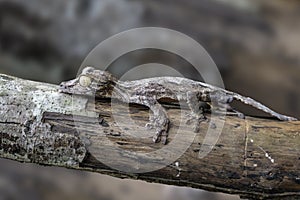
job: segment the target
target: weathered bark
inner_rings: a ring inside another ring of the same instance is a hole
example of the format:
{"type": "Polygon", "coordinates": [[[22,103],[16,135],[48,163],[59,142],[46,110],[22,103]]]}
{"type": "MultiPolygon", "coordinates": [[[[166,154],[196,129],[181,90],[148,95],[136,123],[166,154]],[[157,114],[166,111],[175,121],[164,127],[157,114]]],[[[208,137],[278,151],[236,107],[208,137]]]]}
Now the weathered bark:
{"type": "Polygon", "coordinates": [[[216,144],[212,147],[212,151],[203,158],[199,158],[199,152],[203,146],[206,130],[218,130],[221,117],[216,117],[217,125],[211,125],[207,122],[202,122],[200,133],[195,135],[190,127],[184,123],[180,124],[180,117],[190,112],[183,106],[180,110],[178,105],[166,104],[171,121],[169,141],[168,145],[154,144],[148,132],[142,127],[148,122],[148,109],[138,105],[129,105],[129,112],[130,118],[134,123],[126,122],[130,119],[127,114],[128,105],[120,102],[111,103],[110,99],[98,99],[94,101],[85,97],[77,97],[59,93],[57,86],[43,83],[28,81],[0,74],[0,157],[21,161],[49,165],[53,165],[97,172],[123,178],[131,178],[160,183],[193,187],[214,191],[237,194],[249,198],[281,198],[286,197],[296,199],[300,197],[300,122],[281,122],[276,120],[247,117],[245,120],[229,116],[225,117],[225,124],[216,144]],[[133,137],[133,133],[144,137],[133,137]]]}

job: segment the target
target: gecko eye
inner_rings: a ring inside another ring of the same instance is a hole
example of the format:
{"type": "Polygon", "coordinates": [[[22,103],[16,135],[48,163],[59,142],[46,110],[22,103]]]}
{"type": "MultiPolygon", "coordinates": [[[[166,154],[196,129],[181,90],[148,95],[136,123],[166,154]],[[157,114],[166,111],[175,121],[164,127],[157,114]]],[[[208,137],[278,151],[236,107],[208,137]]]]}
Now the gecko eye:
{"type": "Polygon", "coordinates": [[[91,78],[87,76],[80,76],[79,80],[79,84],[83,87],[87,87],[91,85],[91,78]]]}

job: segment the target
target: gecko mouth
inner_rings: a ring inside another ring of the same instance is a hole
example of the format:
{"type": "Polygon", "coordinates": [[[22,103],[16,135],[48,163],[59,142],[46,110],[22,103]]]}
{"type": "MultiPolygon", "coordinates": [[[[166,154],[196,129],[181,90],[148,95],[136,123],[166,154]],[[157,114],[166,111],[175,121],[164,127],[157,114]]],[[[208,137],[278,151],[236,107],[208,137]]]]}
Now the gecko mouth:
{"type": "Polygon", "coordinates": [[[91,89],[87,87],[83,87],[78,84],[77,85],[75,81],[69,81],[65,82],[62,82],[59,86],[59,92],[64,93],[78,95],[93,95],[93,93],[91,89]]]}
{"type": "Polygon", "coordinates": [[[70,95],[71,91],[70,88],[62,84],[59,86],[59,92],[64,93],[69,93],[70,95]]]}
{"type": "Polygon", "coordinates": [[[59,86],[59,91],[65,93],[72,93],[73,91],[73,89],[71,89],[75,86],[67,83],[69,82],[62,82],[59,86]]]}

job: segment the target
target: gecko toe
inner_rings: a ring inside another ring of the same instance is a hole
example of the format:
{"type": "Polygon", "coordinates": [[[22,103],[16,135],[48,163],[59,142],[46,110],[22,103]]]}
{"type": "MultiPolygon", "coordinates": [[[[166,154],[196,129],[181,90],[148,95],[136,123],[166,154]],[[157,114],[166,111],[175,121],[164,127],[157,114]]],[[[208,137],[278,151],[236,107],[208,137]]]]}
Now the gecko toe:
{"type": "Polygon", "coordinates": [[[155,135],[153,137],[153,141],[154,143],[158,143],[160,142],[165,145],[166,144],[168,143],[168,138],[167,140],[168,136],[168,133],[166,131],[162,130],[158,131],[157,131],[155,135]]]}
{"type": "Polygon", "coordinates": [[[168,136],[167,132],[163,131],[161,134],[161,143],[165,145],[168,143],[168,136]]]}
{"type": "Polygon", "coordinates": [[[160,142],[160,137],[157,135],[153,136],[153,139],[152,139],[154,143],[156,143],[160,142]]]}
{"type": "Polygon", "coordinates": [[[164,137],[161,137],[161,141],[163,145],[165,145],[169,142],[168,141],[166,136],[162,136],[164,137]]]}

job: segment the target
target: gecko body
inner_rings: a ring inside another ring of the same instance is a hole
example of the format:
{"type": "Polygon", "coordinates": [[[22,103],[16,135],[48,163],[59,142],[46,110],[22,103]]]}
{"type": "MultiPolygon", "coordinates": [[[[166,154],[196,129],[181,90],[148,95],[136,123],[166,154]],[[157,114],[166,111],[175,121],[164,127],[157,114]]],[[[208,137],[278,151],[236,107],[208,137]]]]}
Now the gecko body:
{"type": "Polygon", "coordinates": [[[263,111],[283,121],[292,121],[298,119],[277,113],[266,106],[248,97],[245,97],[237,93],[233,92],[208,84],[180,77],[160,77],[150,78],[132,81],[121,81],[108,72],[99,70],[92,67],[85,67],[79,76],[72,80],[60,83],[60,91],[64,93],[99,97],[100,98],[111,98],[113,93],[115,98],[127,103],[135,103],[147,106],[151,111],[149,121],[150,121],[146,126],[149,128],[153,128],[157,131],[152,141],[157,142],[162,140],[163,144],[167,142],[168,131],[170,122],[166,111],[158,101],[159,99],[166,98],[186,102],[191,112],[190,116],[192,120],[196,120],[197,122],[194,127],[194,131],[198,132],[200,122],[206,119],[204,115],[202,107],[203,103],[210,103],[212,102],[219,107],[234,112],[240,117],[244,117],[243,114],[231,108],[230,104],[233,100],[237,100],[243,103],[263,111]]]}

